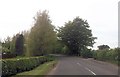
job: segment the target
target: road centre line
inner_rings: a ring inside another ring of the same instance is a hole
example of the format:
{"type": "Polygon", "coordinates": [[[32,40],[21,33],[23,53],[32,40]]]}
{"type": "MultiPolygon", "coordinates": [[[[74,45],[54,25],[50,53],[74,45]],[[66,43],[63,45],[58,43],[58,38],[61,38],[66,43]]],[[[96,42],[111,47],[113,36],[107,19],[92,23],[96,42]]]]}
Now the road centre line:
{"type": "MultiPolygon", "coordinates": [[[[83,67],[94,75],[97,75],[95,73],[88,68],[87,67],[83,67]]],[[[81,66],[83,66],[79,63],[76,63],[81,66]]]]}

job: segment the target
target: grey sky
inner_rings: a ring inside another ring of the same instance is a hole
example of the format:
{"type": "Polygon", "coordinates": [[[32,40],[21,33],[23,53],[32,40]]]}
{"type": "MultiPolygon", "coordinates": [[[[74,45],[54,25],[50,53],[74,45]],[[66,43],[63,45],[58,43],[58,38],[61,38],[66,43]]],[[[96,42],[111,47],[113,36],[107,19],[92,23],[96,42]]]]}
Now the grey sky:
{"type": "Polygon", "coordinates": [[[120,0],[0,0],[0,39],[2,39],[2,40],[8,36],[12,37],[15,34],[24,30],[29,30],[31,27],[33,22],[33,18],[36,14],[37,11],[42,10],[48,10],[49,12],[50,18],[52,21],[53,25],[58,26],[63,26],[66,21],[71,20],[77,16],[78,16],[83,19],[86,19],[88,22],[90,26],[90,29],[92,29],[93,36],[97,37],[96,43],[94,46],[95,49],[98,45],[105,44],[106,44],[113,48],[118,46],[118,1],[120,0]]]}

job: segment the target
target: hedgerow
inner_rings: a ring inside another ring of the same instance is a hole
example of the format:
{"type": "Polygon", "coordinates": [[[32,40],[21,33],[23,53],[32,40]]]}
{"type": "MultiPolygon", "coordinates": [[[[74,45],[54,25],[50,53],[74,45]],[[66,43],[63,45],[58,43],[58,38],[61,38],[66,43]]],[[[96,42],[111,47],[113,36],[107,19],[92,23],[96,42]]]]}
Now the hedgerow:
{"type": "Polygon", "coordinates": [[[51,60],[53,59],[43,56],[39,56],[41,57],[34,57],[26,58],[12,59],[3,59],[2,62],[2,77],[4,77],[14,75],[21,72],[28,71],[33,69],[41,64],[43,64],[43,63],[51,60]]]}
{"type": "Polygon", "coordinates": [[[118,64],[119,64],[120,60],[119,53],[120,55],[120,48],[114,48],[116,49],[104,50],[100,50],[94,51],[93,56],[94,59],[105,61],[114,62],[118,64]]]}

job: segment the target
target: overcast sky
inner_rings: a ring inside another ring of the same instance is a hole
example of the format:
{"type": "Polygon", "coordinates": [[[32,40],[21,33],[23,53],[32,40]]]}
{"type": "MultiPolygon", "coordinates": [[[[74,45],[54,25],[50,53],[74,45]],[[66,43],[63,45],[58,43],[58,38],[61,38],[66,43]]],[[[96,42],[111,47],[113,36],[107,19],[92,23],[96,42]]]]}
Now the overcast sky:
{"type": "Polygon", "coordinates": [[[104,44],[108,45],[112,48],[117,47],[118,45],[118,1],[120,0],[0,0],[0,39],[2,40],[8,36],[12,37],[15,34],[24,30],[29,30],[31,27],[33,22],[33,18],[36,14],[37,11],[41,10],[48,10],[49,12],[50,19],[52,20],[52,24],[56,26],[63,26],[66,21],[72,20],[77,16],[78,16],[83,19],[87,20],[90,26],[90,29],[92,29],[93,36],[97,37],[96,43],[94,46],[95,50],[96,49],[98,45],[104,44]]]}

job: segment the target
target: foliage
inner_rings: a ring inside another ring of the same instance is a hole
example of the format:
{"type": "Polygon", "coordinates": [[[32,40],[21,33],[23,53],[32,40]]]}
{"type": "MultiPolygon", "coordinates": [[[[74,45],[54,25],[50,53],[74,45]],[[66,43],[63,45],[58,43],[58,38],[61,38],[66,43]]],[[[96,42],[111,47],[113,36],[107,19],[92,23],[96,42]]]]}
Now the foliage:
{"type": "Polygon", "coordinates": [[[69,54],[69,49],[65,44],[62,48],[61,52],[64,54],[70,55],[69,54]]]}
{"type": "Polygon", "coordinates": [[[111,62],[116,61],[116,62],[120,61],[120,58],[118,57],[119,55],[120,48],[114,48],[116,49],[104,50],[100,50],[94,51],[93,56],[94,54],[93,58],[94,56],[94,59],[106,61],[110,61],[111,62]]]}
{"type": "Polygon", "coordinates": [[[55,43],[57,39],[56,32],[54,30],[54,26],[52,25],[48,15],[46,11],[41,12],[43,13],[39,12],[38,12],[36,17],[35,18],[35,23],[33,27],[32,27],[29,35],[28,38],[27,46],[28,50],[28,55],[34,56],[38,55],[42,55],[47,54],[52,52],[50,51],[53,51],[55,44],[55,43]]]}
{"type": "Polygon", "coordinates": [[[40,57],[36,57],[22,58],[10,59],[6,59],[2,60],[2,76],[8,76],[12,75],[25,71],[31,70],[36,67],[40,65],[40,64],[44,64],[42,63],[52,60],[48,58],[50,57],[46,57],[42,56],[40,57]]]}
{"type": "Polygon", "coordinates": [[[83,50],[85,49],[89,46],[91,46],[95,43],[94,40],[95,39],[97,38],[93,37],[92,38],[92,34],[90,28],[89,30],[89,25],[86,20],[83,20],[78,17],[76,17],[73,21],[69,21],[69,22],[65,24],[66,25],[62,27],[58,30],[59,34],[58,32],[59,41],[60,40],[68,47],[70,51],[69,54],[73,55],[73,54],[77,55],[81,53],[81,51],[85,51],[83,50]]]}
{"type": "Polygon", "coordinates": [[[5,42],[1,42],[2,44],[2,58],[11,58],[16,56],[17,55],[13,54],[15,50],[15,47],[12,45],[14,45],[13,41],[14,40],[9,37],[6,37],[8,38],[3,41],[5,42]]]}
{"type": "Polygon", "coordinates": [[[87,49],[81,52],[81,56],[85,58],[92,58],[93,56],[93,51],[91,49],[87,49]]]}
{"type": "Polygon", "coordinates": [[[56,44],[54,52],[51,53],[56,54],[69,54],[69,52],[67,51],[69,51],[68,47],[61,42],[62,41],[57,41],[56,44]]]}
{"type": "Polygon", "coordinates": [[[96,51],[98,52],[97,55],[97,59],[100,60],[106,60],[106,51],[96,51]]]}
{"type": "Polygon", "coordinates": [[[16,54],[15,50],[16,50],[15,46],[16,40],[16,36],[15,34],[12,38],[10,46],[10,52],[14,54],[16,54]]]}
{"type": "Polygon", "coordinates": [[[98,46],[99,50],[109,49],[111,48],[107,45],[102,45],[98,46]]]}
{"type": "Polygon", "coordinates": [[[21,55],[23,55],[24,51],[24,36],[21,34],[17,34],[16,37],[17,35],[15,45],[15,51],[18,56],[21,55]]]}
{"type": "Polygon", "coordinates": [[[2,44],[2,52],[10,52],[10,47],[11,41],[10,37],[7,37],[7,40],[6,38],[2,44]]]}
{"type": "Polygon", "coordinates": [[[58,39],[55,45],[55,49],[53,53],[56,54],[64,54],[66,51],[66,46],[60,41],[58,39]]]}
{"type": "Polygon", "coordinates": [[[16,56],[14,55],[20,56],[24,54],[24,38],[23,34],[17,33],[19,34],[14,35],[12,38],[8,37],[6,37],[8,38],[3,41],[5,42],[2,42],[2,50],[3,58],[11,58],[16,56]]]}
{"type": "MultiPolygon", "coordinates": [[[[47,62],[41,65],[34,69],[33,70],[20,73],[19,73],[16,75],[12,77],[17,77],[23,75],[21,76],[32,75],[32,76],[37,77],[39,75],[39,77],[40,77],[40,75],[47,75],[49,71],[50,71],[54,68],[57,63],[56,59],[55,61],[53,61],[47,62]],[[35,75],[36,76],[34,76],[34,75],[35,75]]],[[[42,77],[43,77],[44,76],[42,76],[42,77]]]]}
{"type": "Polygon", "coordinates": [[[24,51],[23,55],[27,55],[27,46],[28,42],[27,44],[29,33],[29,31],[23,31],[22,33],[24,37],[24,49],[23,47],[24,51]]]}

